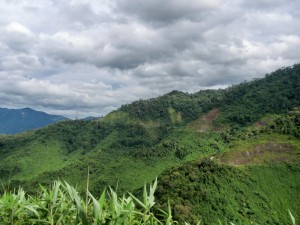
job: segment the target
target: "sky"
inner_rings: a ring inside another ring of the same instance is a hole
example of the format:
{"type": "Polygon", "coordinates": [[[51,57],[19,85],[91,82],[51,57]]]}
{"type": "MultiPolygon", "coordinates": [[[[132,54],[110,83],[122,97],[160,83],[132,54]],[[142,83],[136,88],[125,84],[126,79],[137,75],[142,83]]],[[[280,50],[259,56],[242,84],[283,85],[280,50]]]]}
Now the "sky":
{"type": "Polygon", "coordinates": [[[208,0],[80,0],[0,0],[0,107],[13,108],[22,108],[27,107],[72,118],[80,118],[88,116],[102,116],[124,104],[137,100],[156,97],[175,90],[191,93],[204,89],[213,89],[224,88],[245,81],[261,77],[279,68],[290,66],[300,62],[300,0],[208,0]]]}

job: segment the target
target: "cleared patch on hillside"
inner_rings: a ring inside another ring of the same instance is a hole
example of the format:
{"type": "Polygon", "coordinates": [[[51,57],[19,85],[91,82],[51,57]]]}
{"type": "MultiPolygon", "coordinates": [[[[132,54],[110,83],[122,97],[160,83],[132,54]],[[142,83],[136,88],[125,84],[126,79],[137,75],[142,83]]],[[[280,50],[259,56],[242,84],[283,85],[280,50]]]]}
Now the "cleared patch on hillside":
{"type": "Polygon", "coordinates": [[[188,125],[188,129],[192,130],[193,131],[199,132],[216,131],[220,130],[222,128],[214,127],[213,128],[212,123],[218,115],[219,114],[219,110],[218,108],[214,108],[206,114],[202,116],[196,120],[192,122],[188,125]]]}
{"type": "Polygon", "coordinates": [[[180,112],[178,112],[174,109],[170,107],[168,110],[172,124],[174,124],[182,122],[182,116],[180,112]]]}
{"type": "Polygon", "coordinates": [[[130,120],[129,114],[127,112],[119,111],[113,111],[107,115],[103,118],[100,119],[100,121],[109,122],[115,122],[126,121],[130,120]]]}
{"type": "Polygon", "coordinates": [[[259,128],[267,126],[269,124],[275,120],[281,117],[279,116],[281,115],[275,114],[267,114],[267,115],[263,117],[257,121],[255,122],[254,127],[259,128]]]}
{"type": "MultiPolygon", "coordinates": [[[[146,129],[151,128],[155,128],[160,126],[160,123],[156,121],[152,120],[143,120],[135,118],[131,118],[129,114],[129,113],[121,111],[114,111],[110,113],[103,118],[102,118],[98,121],[101,121],[113,123],[132,124],[138,124],[146,128],[146,129]]],[[[180,118],[181,120],[181,117],[180,118]]]]}
{"type": "Polygon", "coordinates": [[[142,120],[140,121],[137,120],[137,123],[147,129],[159,127],[160,125],[160,123],[156,121],[153,120],[143,121],[142,120]]]}
{"type": "Polygon", "coordinates": [[[281,138],[265,140],[254,139],[247,143],[242,144],[240,143],[233,147],[233,149],[223,154],[219,158],[221,163],[238,166],[239,165],[257,164],[272,163],[282,163],[286,162],[293,163],[300,162],[300,154],[299,143],[297,144],[285,139],[285,137],[281,137],[281,138]]]}

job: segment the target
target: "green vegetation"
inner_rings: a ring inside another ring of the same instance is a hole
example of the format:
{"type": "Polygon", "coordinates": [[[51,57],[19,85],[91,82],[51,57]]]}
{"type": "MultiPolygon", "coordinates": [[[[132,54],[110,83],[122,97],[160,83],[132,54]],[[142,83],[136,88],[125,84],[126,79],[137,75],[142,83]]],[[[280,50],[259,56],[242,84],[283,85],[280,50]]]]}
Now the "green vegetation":
{"type": "Polygon", "coordinates": [[[217,124],[228,123],[235,125],[244,126],[252,124],[268,113],[275,114],[284,114],[296,107],[300,105],[300,63],[291,67],[283,68],[265,76],[265,78],[260,79],[256,79],[250,82],[247,82],[228,88],[223,99],[221,109],[222,113],[216,121],[217,124]]]}
{"type": "Polygon", "coordinates": [[[218,135],[202,134],[195,133],[185,130],[184,125],[193,118],[209,109],[213,103],[212,100],[221,98],[222,91],[213,91],[207,90],[192,95],[174,91],[157,99],[136,102],[130,105],[122,106],[119,110],[112,112],[102,119],[90,121],[77,120],[61,122],[33,132],[29,132],[16,136],[0,136],[0,152],[1,156],[0,167],[0,177],[4,185],[14,188],[20,185],[30,191],[35,190],[39,183],[46,185],[58,178],[63,178],[80,189],[84,189],[84,182],[80,178],[85,176],[86,169],[90,166],[91,174],[91,191],[97,193],[99,188],[107,185],[114,186],[118,185],[120,192],[128,190],[130,191],[140,187],[145,181],[149,182],[164,170],[180,163],[215,152],[215,147],[211,144],[218,135]],[[205,146],[205,149],[199,149],[199,146],[205,146]],[[140,171],[137,177],[135,171],[140,171]],[[205,140],[207,138],[212,141],[205,140]]]}
{"type": "MultiPolygon", "coordinates": [[[[154,194],[157,187],[157,180],[147,188],[144,184],[142,201],[130,193],[120,196],[110,187],[108,191],[104,189],[99,198],[95,198],[89,191],[88,182],[85,194],[83,197],[77,190],[66,182],[56,181],[48,188],[40,186],[38,194],[33,196],[28,195],[23,189],[19,188],[18,191],[10,192],[5,191],[0,197],[0,212],[1,224],[5,225],[16,224],[14,225],[45,224],[57,225],[64,224],[84,225],[93,224],[132,224],[167,225],[178,224],[178,221],[173,219],[171,206],[169,202],[164,204],[167,208],[167,212],[158,208],[155,204],[155,198],[154,194]]],[[[216,180],[206,176],[205,173],[215,172],[220,173],[224,170],[228,173],[233,169],[216,167],[211,163],[203,161],[198,166],[198,170],[205,174],[201,178],[206,186],[210,182],[216,184],[216,180]]],[[[188,207],[183,205],[175,205],[174,210],[181,221],[188,216],[188,220],[194,219],[198,225],[207,223],[206,221],[214,221],[221,225],[220,219],[214,218],[205,218],[203,223],[202,220],[197,220],[191,215],[188,207]]],[[[244,213],[249,214],[253,217],[252,209],[253,205],[249,205],[243,194],[243,190],[238,190],[233,201],[236,204],[237,199],[242,201],[237,211],[232,213],[244,213]]],[[[267,222],[273,224],[273,216],[279,216],[280,220],[290,221],[295,225],[296,219],[290,210],[288,210],[290,218],[286,220],[286,215],[282,214],[278,215],[272,211],[272,214],[267,216],[267,222]]],[[[255,190],[254,195],[259,203],[263,202],[262,207],[266,210],[272,203],[267,202],[266,196],[255,190]]],[[[212,199],[217,198],[217,208],[222,212],[222,204],[229,204],[223,196],[213,195],[212,199]]],[[[201,194],[202,199],[208,199],[211,189],[201,194]]],[[[178,177],[181,172],[177,172],[172,174],[178,177]]],[[[247,180],[246,183],[253,183],[253,180],[247,180]]],[[[234,218],[232,218],[229,223],[225,222],[225,224],[231,224],[234,218]]],[[[213,208],[215,202],[210,200],[213,208]]],[[[232,177],[236,176],[241,174],[235,173],[232,177]]],[[[185,220],[184,225],[190,225],[185,220]]],[[[158,187],[164,191],[163,186],[158,187]]],[[[272,170],[269,175],[274,175],[272,170]]],[[[227,179],[233,179],[230,175],[227,179]]],[[[230,221],[226,217],[224,221],[230,221]]],[[[288,200],[293,202],[292,197],[288,200]]],[[[192,178],[192,183],[196,180],[192,178]]],[[[196,194],[193,190],[191,194],[196,194]]],[[[279,193],[275,192],[275,197],[279,193]]],[[[253,172],[262,172],[260,170],[253,172]]],[[[296,204],[292,205],[297,208],[296,204]]],[[[244,220],[242,224],[246,224],[244,220]]]]}
{"type": "Polygon", "coordinates": [[[159,214],[160,219],[154,214],[152,209],[155,203],[154,191],[157,185],[157,181],[150,185],[148,191],[146,185],[144,187],[143,200],[140,200],[130,193],[126,196],[119,197],[113,189],[104,190],[101,195],[97,200],[87,189],[85,197],[83,199],[75,188],[65,182],[55,181],[52,187],[48,188],[41,187],[38,196],[27,196],[25,192],[21,189],[16,192],[5,192],[0,198],[0,217],[2,225],[8,225],[12,224],[19,225],[49,224],[54,225],[72,224],[74,225],[107,224],[147,224],[151,225],[166,224],[166,225],[177,224],[172,219],[171,211],[165,212],[161,210],[159,214]]]}
{"type": "MultiPolygon", "coordinates": [[[[191,94],[175,91],[154,99],[141,100],[123,106],[100,119],[88,121],[78,120],[60,122],[38,130],[15,135],[0,135],[0,181],[5,190],[5,196],[15,196],[12,190],[22,186],[27,193],[39,197],[39,183],[46,187],[54,180],[63,179],[81,191],[86,189],[86,172],[89,167],[90,192],[95,196],[100,195],[105,187],[110,186],[121,196],[128,191],[138,193],[145,182],[151,182],[155,177],[159,177],[158,194],[159,203],[158,207],[168,211],[168,199],[171,204],[171,210],[175,218],[181,224],[185,221],[197,222],[200,218],[203,224],[214,224],[219,220],[236,224],[288,224],[290,220],[287,210],[291,211],[296,221],[300,220],[299,207],[296,203],[300,192],[299,176],[300,150],[300,74],[300,65],[275,71],[264,78],[245,83],[222,90],[206,90],[191,94]]],[[[59,183],[59,192],[68,197],[67,184],[59,183]]],[[[143,206],[131,195],[121,201],[125,202],[132,201],[138,205],[137,211],[143,206]]],[[[86,215],[92,224],[92,214],[86,215]]],[[[153,211],[159,220],[159,212],[153,211]]],[[[34,209],[30,215],[37,216],[34,209]]],[[[30,201],[31,197],[26,196],[26,201],[30,201]]],[[[94,201],[90,195],[90,205],[94,201]]],[[[140,218],[138,212],[135,218],[140,218]]],[[[89,208],[90,213],[94,210],[89,208]]]]}
{"type": "Polygon", "coordinates": [[[173,91],[163,96],[153,99],[136,101],[129,105],[123,105],[119,110],[123,112],[127,112],[130,116],[130,117],[143,120],[154,120],[162,123],[168,125],[181,125],[194,120],[198,118],[202,113],[206,113],[214,107],[218,106],[221,102],[224,95],[224,90],[203,90],[196,93],[192,94],[185,93],[177,91],[173,91]]]}
{"type": "Polygon", "coordinates": [[[169,198],[174,218],[182,223],[187,220],[196,223],[200,218],[204,224],[217,224],[216,217],[227,223],[231,222],[235,224],[290,224],[290,219],[287,213],[287,208],[292,211],[297,221],[300,219],[300,207],[298,203],[300,182],[300,164],[278,164],[256,165],[245,167],[235,167],[218,164],[208,159],[188,163],[165,172],[159,178],[159,183],[157,191],[158,207],[163,208],[167,208],[166,202],[169,198]]]}
{"type": "Polygon", "coordinates": [[[284,163],[288,162],[291,163],[300,161],[300,144],[299,140],[294,139],[289,136],[277,134],[262,134],[258,136],[252,137],[246,140],[241,140],[239,139],[231,142],[225,152],[216,157],[216,159],[219,159],[221,163],[224,163],[232,165],[258,164],[269,163],[277,163],[279,162],[284,163]]]}

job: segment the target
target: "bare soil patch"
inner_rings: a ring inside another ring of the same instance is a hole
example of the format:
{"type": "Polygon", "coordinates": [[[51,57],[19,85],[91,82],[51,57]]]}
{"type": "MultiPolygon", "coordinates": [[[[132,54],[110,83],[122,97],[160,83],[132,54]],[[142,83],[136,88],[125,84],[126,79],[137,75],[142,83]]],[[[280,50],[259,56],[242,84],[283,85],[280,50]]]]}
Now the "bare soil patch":
{"type": "Polygon", "coordinates": [[[219,110],[220,109],[217,108],[213,109],[206,114],[202,116],[196,120],[191,123],[188,127],[189,128],[198,132],[205,132],[207,131],[214,130],[211,125],[212,121],[216,118],[219,112],[219,110]]]}
{"type": "Polygon", "coordinates": [[[230,152],[226,155],[226,154],[222,157],[221,162],[232,165],[258,164],[267,163],[298,162],[300,157],[295,147],[287,143],[282,143],[270,142],[265,144],[257,144],[253,146],[250,150],[230,152]]]}

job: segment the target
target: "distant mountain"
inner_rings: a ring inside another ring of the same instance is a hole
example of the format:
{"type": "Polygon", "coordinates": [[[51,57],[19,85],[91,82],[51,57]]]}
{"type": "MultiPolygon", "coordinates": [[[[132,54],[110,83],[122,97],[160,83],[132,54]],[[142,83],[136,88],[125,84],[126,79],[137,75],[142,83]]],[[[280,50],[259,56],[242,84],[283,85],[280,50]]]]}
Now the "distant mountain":
{"type": "Polygon", "coordinates": [[[43,127],[61,120],[67,120],[67,118],[62,116],[56,115],[51,115],[44,112],[34,110],[30,108],[16,109],[14,109],[0,108],[0,134],[14,134],[29,130],[30,130],[43,127]]]}

